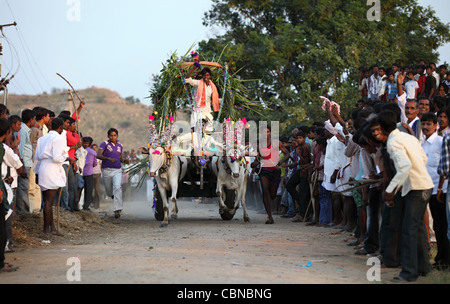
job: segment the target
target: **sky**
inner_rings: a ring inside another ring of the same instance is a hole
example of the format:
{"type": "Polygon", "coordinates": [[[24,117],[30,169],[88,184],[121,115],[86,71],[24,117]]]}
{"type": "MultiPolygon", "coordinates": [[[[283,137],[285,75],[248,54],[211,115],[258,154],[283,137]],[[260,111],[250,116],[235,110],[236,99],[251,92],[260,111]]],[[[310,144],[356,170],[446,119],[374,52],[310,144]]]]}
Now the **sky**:
{"type": "MultiPolygon", "coordinates": [[[[1,76],[19,71],[8,86],[9,94],[39,94],[45,91],[50,93],[52,88],[68,89],[67,85],[56,73],[62,74],[78,91],[92,86],[110,89],[119,93],[122,98],[133,96],[148,104],[148,98],[152,75],[159,74],[163,64],[173,52],[182,55],[194,44],[212,38],[220,32],[221,28],[207,28],[202,23],[204,15],[212,6],[212,0],[168,0],[164,1],[146,0],[0,0],[0,25],[17,22],[17,27],[3,27],[4,38],[2,39],[3,49],[1,76]]],[[[442,22],[450,23],[450,7],[447,0],[418,0],[419,5],[432,7],[442,22]]],[[[439,49],[440,57],[438,64],[445,61],[450,63],[450,43],[439,49]]]]}

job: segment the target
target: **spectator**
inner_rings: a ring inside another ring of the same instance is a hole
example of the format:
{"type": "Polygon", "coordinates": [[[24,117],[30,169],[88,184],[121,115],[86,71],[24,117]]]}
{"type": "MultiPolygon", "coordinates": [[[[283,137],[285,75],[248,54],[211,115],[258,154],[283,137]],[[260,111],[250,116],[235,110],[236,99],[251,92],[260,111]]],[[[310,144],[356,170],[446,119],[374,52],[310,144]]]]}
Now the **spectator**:
{"type": "Polygon", "coordinates": [[[308,218],[309,214],[306,213],[307,211],[308,204],[310,200],[310,190],[308,180],[308,171],[310,167],[311,161],[311,157],[310,146],[305,142],[306,136],[304,132],[300,131],[296,135],[295,139],[297,142],[296,152],[299,157],[299,168],[291,176],[289,180],[286,185],[286,188],[291,195],[297,207],[297,213],[295,217],[290,221],[295,222],[302,222],[308,218]],[[300,192],[295,188],[299,186],[300,192]]]}
{"type": "Polygon", "coordinates": [[[433,107],[432,104],[429,99],[422,97],[418,100],[418,110],[419,110],[417,115],[419,119],[421,118],[423,114],[430,112],[431,112],[433,107]]]}
{"type": "MultiPolygon", "coordinates": [[[[6,189],[4,185],[3,178],[0,182],[1,193],[0,198],[0,272],[10,272],[17,271],[18,267],[15,267],[9,263],[5,263],[5,256],[4,254],[7,242],[7,237],[6,228],[5,217],[7,210],[6,202],[7,198],[6,189]]],[[[7,135],[7,133],[10,128],[10,124],[8,119],[2,117],[0,120],[0,141],[3,142],[7,135]]],[[[5,153],[3,145],[0,145],[0,163],[4,162],[3,161],[3,157],[5,153]]]]}
{"type": "Polygon", "coordinates": [[[432,72],[432,67],[430,64],[426,69],[427,76],[423,90],[423,94],[420,95],[430,100],[432,99],[436,92],[437,87],[436,85],[437,81],[432,72]]]}
{"type": "MultiPolygon", "coordinates": [[[[97,161],[97,165],[93,167],[93,181],[94,179],[93,203],[94,209],[98,209],[100,206],[101,196],[102,198],[101,191],[101,179],[102,175],[101,166],[102,161],[100,159],[96,159],[97,161]]],[[[92,144],[91,148],[95,151],[96,155],[98,152],[98,148],[97,144],[92,144]]]]}
{"type": "Polygon", "coordinates": [[[395,78],[394,73],[390,73],[387,80],[385,90],[386,97],[388,102],[395,102],[395,99],[398,91],[397,90],[397,86],[394,76],[395,78]]]}
{"type": "Polygon", "coordinates": [[[414,78],[414,75],[412,71],[409,71],[406,76],[408,80],[405,85],[405,90],[407,95],[406,98],[408,99],[412,99],[416,100],[418,96],[418,92],[419,86],[417,82],[414,78]]]}
{"type": "Polygon", "coordinates": [[[378,99],[381,101],[385,102],[387,98],[386,97],[386,92],[385,94],[386,89],[386,85],[388,80],[388,76],[386,74],[385,68],[381,67],[379,71],[380,76],[380,80],[378,86],[378,99]]]}
{"type": "Polygon", "coordinates": [[[405,199],[405,207],[403,213],[401,240],[401,265],[402,269],[399,275],[393,278],[396,281],[416,281],[419,275],[427,275],[431,270],[431,266],[428,259],[427,244],[426,246],[427,236],[423,220],[427,205],[431,196],[434,185],[426,169],[427,158],[417,139],[397,130],[396,127],[397,124],[394,112],[384,111],[379,114],[380,125],[383,132],[388,135],[387,144],[387,151],[394,163],[397,172],[383,193],[383,200],[386,202],[392,202],[397,191],[401,191],[402,195],[405,199]]]}
{"type": "MultiPolygon", "coordinates": [[[[29,109],[25,109],[22,113],[22,121],[21,128],[19,132],[19,140],[20,138],[19,150],[20,158],[26,169],[27,175],[29,178],[31,169],[33,166],[33,153],[32,144],[30,138],[31,128],[35,125],[36,121],[36,113],[29,109]]],[[[28,197],[29,187],[30,180],[19,176],[18,185],[18,196],[16,204],[16,210],[20,212],[23,211],[27,211],[31,213],[35,210],[40,210],[40,203],[36,206],[31,204],[28,197]]]]}
{"type": "Polygon", "coordinates": [[[448,123],[448,118],[445,109],[441,109],[437,112],[438,130],[438,135],[440,136],[444,136],[446,132],[449,128],[448,123]]]}
{"type": "MultiPolygon", "coordinates": [[[[440,76],[438,72],[436,70],[436,64],[433,62],[432,61],[429,65],[431,68],[431,74],[434,78],[436,82],[435,88],[437,89],[439,87],[440,81],[440,76]]],[[[427,73],[429,76],[428,72],[427,73]]]]}
{"type": "Polygon", "coordinates": [[[435,232],[437,247],[437,253],[435,259],[435,267],[447,269],[450,264],[450,252],[449,241],[447,238],[447,227],[448,227],[445,210],[444,197],[447,192],[448,183],[444,177],[438,174],[438,169],[441,153],[443,138],[437,134],[436,130],[438,125],[436,116],[432,113],[426,113],[421,117],[422,128],[425,138],[422,142],[422,146],[428,159],[426,164],[427,170],[434,183],[433,191],[429,202],[429,206],[433,220],[433,229],[435,232]]]}
{"type": "Polygon", "coordinates": [[[83,210],[90,210],[89,208],[93,201],[93,192],[94,184],[93,169],[97,164],[96,152],[92,148],[93,139],[90,137],[83,137],[83,146],[87,153],[83,170],[84,188],[84,199],[83,210]]]}
{"type": "MultiPolygon", "coordinates": [[[[34,163],[35,150],[37,145],[38,139],[44,135],[43,131],[46,124],[50,119],[48,110],[42,107],[36,107],[32,109],[36,114],[36,124],[31,128],[30,139],[33,151],[32,158],[34,163]]],[[[28,192],[30,204],[34,206],[41,206],[42,199],[41,196],[41,191],[40,187],[36,183],[35,172],[31,168],[29,179],[29,190],[28,192]]]]}
{"type": "Polygon", "coordinates": [[[52,120],[52,129],[49,133],[38,140],[35,156],[35,160],[36,160],[34,168],[37,176],[37,181],[43,192],[44,202],[44,225],[43,232],[53,236],[63,236],[63,234],[57,230],[54,224],[52,207],[54,198],[57,192],[57,189],[65,186],[66,182],[66,174],[61,164],[65,161],[75,162],[75,159],[71,158],[65,156],[65,138],[61,136],[64,123],[62,119],[56,118],[52,120]]]}
{"type": "MultiPolygon", "coordinates": [[[[68,204],[72,212],[73,211],[80,211],[78,201],[78,197],[79,171],[76,162],[69,166],[68,177],[67,181],[68,187],[68,204]]],[[[75,154],[76,150],[82,146],[82,143],[79,135],[77,132],[75,119],[69,117],[69,124],[66,130],[66,135],[67,145],[69,149],[68,154],[69,158],[76,159],[76,155],[75,154]]]]}
{"type": "Polygon", "coordinates": [[[379,99],[378,94],[378,85],[380,81],[380,78],[379,69],[378,65],[374,65],[373,68],[372,66],[373,72],[369,79],[369,84],[368,99],[372,102],[374,102],[378,100],[379,99]]]}
{"type": "Polygon", "coordinates": [[[425,88],[426,77],[425,72],[426,67],[423,65],[419,65],[417,68],[417,73],[415,76],[415,78],[417,82],[419,87],[418,90],[418,97],[422,96],[424,92],[425,88]]]}

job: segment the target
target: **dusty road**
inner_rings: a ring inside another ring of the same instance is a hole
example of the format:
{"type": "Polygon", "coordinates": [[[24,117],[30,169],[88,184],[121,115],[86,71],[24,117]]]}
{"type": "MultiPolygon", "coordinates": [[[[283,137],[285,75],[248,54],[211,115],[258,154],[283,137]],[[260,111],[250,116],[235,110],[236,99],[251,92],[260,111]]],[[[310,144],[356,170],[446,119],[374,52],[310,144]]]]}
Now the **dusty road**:
{"type": "MultiPolygon", "coordinates": [[[[331,228],[310,227],[275,216],[275,225],[265,225],[266,215],[257,210],[249,210],[250,223],[243,223],[241,207],[232,221],[220,220],[217,203],[202,204],[191,200],[180,200],[178,220],[173,220],[167,228],[160,228],[152,213],[150,203],[140,200],[125,203],[122,218],[118,220],[112,218],[112,201],[104,203],[97,213],[106,214],[105,229],[87,232],[82,238],[71,238],[67,231],[61,230],[67,235],[42,246],[29,248],[17,248],[15,252],[6,254],[6,261],[21,267],[17,272],[0,274],[0,283],[63,284],[136,284],[300,284],[373,284],[386,283],[398,273],[398,269],[381,269],[381,281],[369,282],[366,275],[371,266],[366,265],[368,257],[354,255],[354,249],[346,245],[349,236],[331,228]],[[297,265],[306,265],[312,260],[310,267],[302,267],[297,265]],[[73,263],[73,258],[79,259],[77,263],[73,263]]],[[[430,283],[429,278],[421,278],[417,283],[430,283]]]]}

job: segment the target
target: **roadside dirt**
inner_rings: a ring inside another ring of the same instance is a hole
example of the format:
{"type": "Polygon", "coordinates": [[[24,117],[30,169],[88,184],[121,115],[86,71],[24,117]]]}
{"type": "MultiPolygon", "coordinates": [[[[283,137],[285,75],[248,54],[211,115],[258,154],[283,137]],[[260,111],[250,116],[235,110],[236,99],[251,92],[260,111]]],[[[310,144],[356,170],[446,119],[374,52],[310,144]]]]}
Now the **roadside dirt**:
{"type": "MultiPolygon", "coordinates": [[[[0,284],[170,284],[379,284],[388,283],[398,273],[399,269],[381,269],[381,281],[369,282],[366,275],[373,264],[367,265],[368,257],[355,255],[353,247],[347,246],[350,235],[331,228],[308,226],[275,216],[275,225],[265,225],[266,217],[263,211],[249,207],[250,223],[244,223],[242,209],[238,210],[233,220],[224,222],[218,214],[218,202],[200,203],[192,199],[179,201],[179,215],[177,220],[172,220],[167,228],[161,228],[154,218],[150,203],[141,197],[124,202],[124,210],[120,219],[114,219],[112,210],[113,204],[111,200],[104,202],[98,210],[73,213],[60,211],[60,227],[65,236],[49,238],[41,233],[42,215],[25,215],[14,222],[15,252],[6,254],[6,261],[21,268],[17,272],[0,274],[0,284]],[[70,282],[66,276],[73,264],[67,264],[68,260],[75,257],[80,261],[80,281],[70,282]]],[[[420,279],[415,283],[449,283],[449,277],[435,271],[432,275],[420,279]]]]}

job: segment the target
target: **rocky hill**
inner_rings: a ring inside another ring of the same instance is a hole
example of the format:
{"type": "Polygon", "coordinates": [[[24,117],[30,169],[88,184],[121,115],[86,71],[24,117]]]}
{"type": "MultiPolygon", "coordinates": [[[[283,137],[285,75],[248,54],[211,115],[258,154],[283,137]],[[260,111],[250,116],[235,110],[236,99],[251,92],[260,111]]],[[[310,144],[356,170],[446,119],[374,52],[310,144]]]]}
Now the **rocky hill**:
{"type": "MultiPolygon", "coordinates": [[[[142,146],[147,146],[148,142],[148,117],[152,112],[152,107],[146,105],[141,103],[134,103],[126,100],[120,96],[117,92],[102,88],[93,87],[83,90],[77,91],[78,95],[87,103],[80,114],[79,129],[83,136],[91,136],[97,144],[107,139],[107,130],[112,127],[118,129],[119,133],[119,140],[123,145],[125,150],[137,149],[142,146]]],[[[8,95],[8,101],[7,106],[11,115],[15,114],[20,115],[21,111],[26,108],[32,108],[36,106],[41,106],[53,110],[57,116],[62,110],[69,110],[72,114],[74,111],[72,104],[69,100],[69,92],[55,89],[51,94],[29,95],[8,95]]],[[[75,95],[75,104],[78,108],[79,102],[75,95]]],[[[181,112],[179,116],[184,116],[181,112]]]]}

